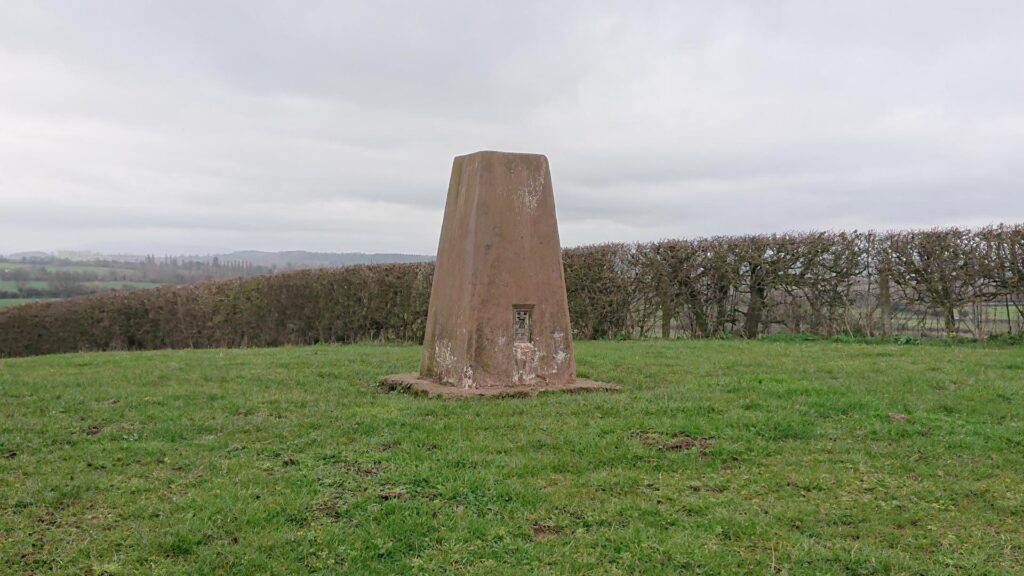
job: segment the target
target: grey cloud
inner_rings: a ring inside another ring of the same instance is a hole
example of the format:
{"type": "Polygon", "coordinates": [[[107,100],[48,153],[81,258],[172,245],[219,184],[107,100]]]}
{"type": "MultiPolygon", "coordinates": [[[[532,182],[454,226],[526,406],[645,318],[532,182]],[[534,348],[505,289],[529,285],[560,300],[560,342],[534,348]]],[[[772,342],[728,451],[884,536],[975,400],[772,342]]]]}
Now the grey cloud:
{"type": "Polygon", "coordinates": [[[0,252],[62,248],[168,252],[258,248],[429,252],[434,250],[452,156],[482,148],[545,152],[551,161],[564,244],[816,228],[886,228],[1024,220],[1021,167],[1024,163],[1024,76],[1017,71],[1024,41],[1016,29],[1024,10],[1017,2],[718,2],[526,2],[514,4],[467,2],[7,2],[0,10],[0,252]]]}

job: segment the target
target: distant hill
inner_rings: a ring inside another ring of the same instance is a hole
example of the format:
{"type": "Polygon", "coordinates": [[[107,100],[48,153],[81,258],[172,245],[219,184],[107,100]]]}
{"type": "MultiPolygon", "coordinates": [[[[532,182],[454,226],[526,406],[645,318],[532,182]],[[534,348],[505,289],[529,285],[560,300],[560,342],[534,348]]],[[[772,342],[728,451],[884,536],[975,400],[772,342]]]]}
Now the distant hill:
{"type": "Polygon", "coordinates": [[[106,255],[100,253],[62,250],[52,253],[37,251],[0,255],[0,309],[42,300],[61,299],[90,294],[147,289],[167,285],[181,285],[232,278],[247,278],[303,269],[340,268],[352,265],[379,263],[383,264],[427,262],[433,260],[430,256],[405,254],[325,253],[298,251],[277,252],[243,251],[215,255],[145,256],[128,254],[106,255]]]}
{"type": "MultiPolygon", "coordinates": [[[[180,255],[172,257],[183,262],[212,262],[215,258],[222,263],[231,262],[246,262],[254,266],[281,269],[324,268],[338,267],[357,264],[422,262],[432,261],[434,256],[394,253],[374,253],[370,254],[357,252],[338,253],[324,252],[293,251],[272,252],[250,250],[219,254],[197,255],[180,255]]],[[[53,263],[57,260],[68,262],[91,262],[102,261],[128,263],[142,263],[153,257],[136,254],[104,254],[93,252],[60,250],[53,253],[38,251],[13,253],[5,256],[0,255],[0,260],[18,261],[23,260],[45,263],[53,263]]],[[[156,259],[163,260],[165,256],[160,256],[156,259]]]]}
{"type": "MultiPolygon", "coordinates": [[[[314,268],[337,267],[358,264],[423,262],[434,260],[433,256],[391,253],[333,253],[298,251],[271,252],[255,251],[239,251],[230,253],[215,255],[220,261],[245,261],[254,265],[281,268],[314,268]]],[[[203,259],[213,259],[212,255],[203,259]]]]}
{"type": "Polygon", "coordinates": [[[39,251],[30,251],[26,252],[19,252],[6,255],[4,258],[8,260],[15,261],[21,260],[23,259],[28,260],[45,259],[51,257],[52,255],[48,253],[39,251]]]}

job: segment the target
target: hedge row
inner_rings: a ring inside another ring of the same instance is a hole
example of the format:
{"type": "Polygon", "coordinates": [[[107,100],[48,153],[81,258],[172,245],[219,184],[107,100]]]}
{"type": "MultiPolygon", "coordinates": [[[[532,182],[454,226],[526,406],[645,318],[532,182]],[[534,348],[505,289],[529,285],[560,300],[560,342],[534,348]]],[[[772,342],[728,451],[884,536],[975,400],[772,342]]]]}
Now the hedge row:
{"type": "Polygon", "coordinates": [[[563,253],[575,336],[589,338],[686,335],[694,338],[736,335],[751,338],[774,332],[812,333],[822,335],[961,335],[982,339],[992,334],[1021,332],[1024,315],[1024,225],[1002,225],[973,230],[953,228],[883,233],[869,232],[822,232],[672,240],[643,244],[610,244],[569,249],[563,253]]]}
{"type": "MultiPolygon", "coordinates": [[[[639,244],[605,244],[564,250],[563,259],[573,328],[576,338],[670,336],[715,337],[734,335],[753,337],[779,331],[827,335],[960,334],[981,338],[994,333],[1021,332],[1024,313],[1024,226],[1001,225],[975,230],[953,228],[903,232],[830,232],[703,238],[639,244]]],[[[258,346],[365,341],[420,341],[423,335],[433,271],[431,263],[350,266],[345,268],[314,270],[29,304],[0,311],[0,357],[87,350],[258,346]]]]}
{"type": "Polygon", "coordinates": [[[428,264],[389,264],[291,272],[274,275],[91,296],[67,300],[27,304],[0,311],[0,356],[20,356],[83,350],[100,350],[269,346],[369,340],[417,341],[422,338],[434,266],[428,264]]]}

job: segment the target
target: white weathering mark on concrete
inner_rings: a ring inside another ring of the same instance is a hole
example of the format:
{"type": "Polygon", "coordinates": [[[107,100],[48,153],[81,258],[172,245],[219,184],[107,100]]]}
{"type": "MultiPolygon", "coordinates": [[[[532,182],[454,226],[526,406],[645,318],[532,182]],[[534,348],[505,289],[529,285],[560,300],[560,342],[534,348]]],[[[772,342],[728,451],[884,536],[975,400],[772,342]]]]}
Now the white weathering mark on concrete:
{"type": "Polygon", "coordinates": [[[514,349],[513,384],[528,384],[535,379],[539,370],[539,360],[536,348],[533,344],[521,342],[515,342],[514,349]]]}
{"type": "Polygon", "coordinates": [[[555,353],[553,355],[554,360],[556,365],[556,369],[560,369],[568,356],[565,351],[564,340],[564,334],[557,330],[553,335],[555,353]]]}
{"type": "Polygon", "coordinates": [[[455,357],[452,351],[452,346],[450,341],[443,339],[439,339],[435,344],[435,359],[437,366],[438,377],[443,382],[454,383],[454,373],[455,357]]]}
{"type": "Polygon", "coordinates": [[[516,196],[517,204],[520,208],[530,212],[534,212],[539,204],[539,200],[544,189],[545,179],[544,174],[529,174],[525,184],[517,191],[516,196]]]}

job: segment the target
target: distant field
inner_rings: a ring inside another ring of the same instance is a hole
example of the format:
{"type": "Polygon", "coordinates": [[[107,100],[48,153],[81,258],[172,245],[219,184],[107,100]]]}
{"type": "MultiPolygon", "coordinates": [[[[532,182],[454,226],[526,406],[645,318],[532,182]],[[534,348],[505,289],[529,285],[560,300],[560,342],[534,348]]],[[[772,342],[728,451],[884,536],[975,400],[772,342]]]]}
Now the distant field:
{"type": "MultiPolygon", "coordinates": [[[[100,282],[83,282],[82,286],[91,293],[115,290],[140,289],[147,289],[161,286],[161,283],[126,281],[104,281],[100,282]]],[[[0,309],[41,301],[58,300],[55,298],[0,298],[0,309]]],[[[18,291],[14,281],[0,281],[0,291],[13,292],[18,291]]],[[[44,290],[49,288],[49,283],[45,281],[33,281],[29,283],[29,287],[44,290]]]]}
{"type": "Polygon", "coordinates": [[[92,273],[104,275],[112,273],[128,275],[128,277],[134,277],[138,271],[123,268],[95,266],[89,265],[68,265],[40,264],[0,261],[0,269],[35,268],[43,268],[54,272],[58,271],[69,272],[92,273]]]}
{"type": "MultiPolygon", "coordinates": [[[[94,281],[90,282],[83,282],[82,285],[93,290],[103,290],[133,288],[138,289],[151,288],[161,286],[161,284],[152,282],[120,281],[94,281]]],[[[0,280],[0,291],[15,292],[19,289],[16,282],[11,280],[0,280]]],[[[51,288],[48,281],[42,281],[34,280],[27,283],[27,287],[44,290],[51,288]]]]}
{"type": "Polygon", "coordinates": [[[622,392],[445,402],[377,392],[373,383],[384,374],[416,370],[420,347],[369,345],[83,354],[0,360],[0,565],[12,573],[294,574],[299,573],[404,574],[1024,574],[1024,349],[983,345],[915,345],[709,341],[577,342],[580,376],[618,383],[622,392]]]}
{"type": "Polygon", "coordinates": [[[152,282],[120,281],[96,281],[94,282],[85,282],[84,284],[88,287],[98,289],[113,290],[126,289],[130,288],[135,289],[142,289],[158,287],[163,284],[152,282]]]}
{"type": "MultiPolygon", "coordinates": [[[[0,291],[10,292],[14,292],[18,291],[18,287],[16,281],[10,280],[0,280],[0,291]]],[[[34,280],[26,282],[26,287],[44,290],[49,288],[49,283],[44,280],[34,280]]]]}
{"type": "MultiPolygon", "coordinates": [[[[976,328],[980,325],[983,333],[1004,333],[1011,330],[1015,333],[1021,329],[1021,314],[1014,305],[1007,308],[1006,304],[996,303],[989,303],[979,311],[981,317],[976,317],[972,312],[957,311],[956,316],[961,334],[969,334],[972,326],[976,328]]],[[[892,321],[895,332],[908,332],[912,333],[920,331],[930,336],[939,337],[945,336],[946,331],[941,313],[934,311],[923,318],[922,323],[922,313],[909,310],[901,310],[894,313],[892,321]]]]}
{"type": "Polygon", "coordinates": [[[0,308],[10,307],[34,302],[51,300],[50,299],[34,298],[30,298],[8,299],[0,298],[0,308]]]}

